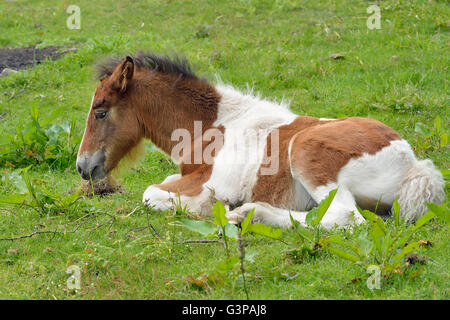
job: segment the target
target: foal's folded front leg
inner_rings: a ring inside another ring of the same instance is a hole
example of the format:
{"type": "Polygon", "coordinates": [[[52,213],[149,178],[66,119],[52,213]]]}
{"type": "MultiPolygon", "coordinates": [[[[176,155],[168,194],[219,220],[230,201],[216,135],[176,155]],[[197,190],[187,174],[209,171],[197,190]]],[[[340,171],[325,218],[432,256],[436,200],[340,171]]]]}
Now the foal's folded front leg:
{"type": "Polygon", "coordinates": [[[154,185],[150,185],[146,190],[143,195],[143,201],[145,205],[154,209],[158,211],[163,211],[171,209],[173,205],[173,199],[174,201],[176,196],[171,193],[160,189],[154,185]]]}
{"type": "Polygon", "coordinates": [[[187,184],[185,184],[187,177],[178,174],[167,177],[162,184],[149,186],[143,194],[143,200],[144,204],[158,211],[164,211],[172,209],[175,205],[179,205],[183,208],[187,207],[189,211],[194,212],[200,215],[207,215],[211,212],[210,189],[200,188],[196,194],[192,194],[192,189],[181,188],[187,184]],[[167,187],[170,182],[170,188],[167,187]]]}
{"type": "MultiPolygon", "coordinates": [[[[172,206],[172,200],[174,199],[173,195],[169,192],[162,190],[155,185],[150,185],[146,190],[143,195],[143,200],[144,204],[156,210],[161,211],[169,210],[172,206]]],[[[182,176],[179,174],[175,174],[169,176],[164,180],[162,184],[174,181],[180,178],[182,176]]]]}

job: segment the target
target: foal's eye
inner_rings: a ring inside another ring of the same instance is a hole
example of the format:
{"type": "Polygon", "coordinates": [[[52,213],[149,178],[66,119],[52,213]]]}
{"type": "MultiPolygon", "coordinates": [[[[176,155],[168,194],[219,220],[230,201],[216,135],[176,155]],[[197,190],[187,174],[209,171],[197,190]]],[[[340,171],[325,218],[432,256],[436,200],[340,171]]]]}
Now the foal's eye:
{"type": "Polygon", "coordinates": [[[98,119],[104,119],[108,113],[109,112],[105,111],[99,110],[100,111],[96,111],[95,114],[95,118],[98,119]]]}

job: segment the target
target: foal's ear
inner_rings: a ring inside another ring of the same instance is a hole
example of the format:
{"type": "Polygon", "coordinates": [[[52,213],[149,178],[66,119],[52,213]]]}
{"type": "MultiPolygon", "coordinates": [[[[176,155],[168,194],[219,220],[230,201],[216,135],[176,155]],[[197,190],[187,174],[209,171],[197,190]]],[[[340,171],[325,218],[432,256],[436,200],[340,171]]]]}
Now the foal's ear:
{"type": "Polygon", "coordinates": [[[133,59],[129,56],[127,56],[117,68],[115,72],[113,73],[116,73],[116,81],[117,87],[120,93],[122,93],[126,91],[129,84],[129,82],[133,76],[134,70],[134,63],[133,59]]]}

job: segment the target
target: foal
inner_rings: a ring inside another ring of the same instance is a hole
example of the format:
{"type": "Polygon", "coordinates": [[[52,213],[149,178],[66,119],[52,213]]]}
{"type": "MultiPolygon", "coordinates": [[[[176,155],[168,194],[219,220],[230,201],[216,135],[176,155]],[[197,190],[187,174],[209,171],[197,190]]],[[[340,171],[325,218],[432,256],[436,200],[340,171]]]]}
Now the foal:
{"type": "Polygon", "coordinates": [[[195,76],[184,59],[171,59],[150,54],[139,53],[136,57],[110,61],[99,66],[101,81],[93,97],[84,135],[78,154],[77,169],[84,179],[102,178],[116,168],[121,160],[139,149],[145,139],[149,139],[179,165],[180,173],[168,177],[160,184],[149,186],[143,196],[144,203],[158,210],[169,210],[175,198],[180,195],[181,204],[200,214],[207,215],[211,213],[211,198],[217,199],[227,204],[229,221],[238,222],[252,209],[256,209],[252,220],[285,228],[291,225],[290,216],[304,224],[306,213],[326,197],[332,189],[339,189],[321,224],[327,228],[361,223],[364,219],[359,213],[356,206],[381,213],[389,211],[396,197],[401,207],[401,215],[408,221],[414,221],[427,211],[426,202],[441,203],[444,197],[443,177],[430,160],[417,160],[409,144],[392,129],[376,120],[363,118],[348,118],[336,120],[314,118],[293,114],[286,105],[273,103],[250,94],[244,94],[230,86],[212,84],[195,76]]]}

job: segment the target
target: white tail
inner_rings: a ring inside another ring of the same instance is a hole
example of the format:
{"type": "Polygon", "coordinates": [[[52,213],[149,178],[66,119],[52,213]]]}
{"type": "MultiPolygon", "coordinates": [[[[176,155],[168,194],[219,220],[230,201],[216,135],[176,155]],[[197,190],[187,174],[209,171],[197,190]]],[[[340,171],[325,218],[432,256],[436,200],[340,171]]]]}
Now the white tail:
{"type": "Polygon", "coordinates": [[[401,183],[400,189],[397,197],[401,210],[400,214],[406,221],[411,222],[416,220],[428,211],[426,202],[441,204],[445,196],[444,189],[444,180],[440,171],[433,165],[432,161],[427,159],[427,160],[416,161],[412,167],[407,172],[401,183]]]}

